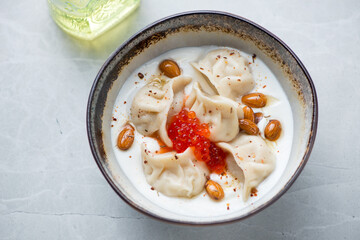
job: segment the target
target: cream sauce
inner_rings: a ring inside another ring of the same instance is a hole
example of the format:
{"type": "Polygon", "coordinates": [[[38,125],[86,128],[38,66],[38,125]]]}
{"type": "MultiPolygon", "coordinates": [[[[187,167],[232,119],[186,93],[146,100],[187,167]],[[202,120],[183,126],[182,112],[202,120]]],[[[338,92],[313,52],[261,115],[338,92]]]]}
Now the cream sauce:
{"type": "MultiPolygon", "coordinates": [[[[191,62],[196,62],[203,58],[210,51],[220,47],[217,46],[205,46],[201,47],[192,47],[180,48],[169,51],[153,59],[140,67],[131,74],[122,87],[118,95],[113,111],[113,116],[118,121],[112,121],[111,136],[113,144],[113,150],[120,166],[133,184],[143,195],[151,201],[156,203],[163,208],[175,213],[184,215],[202,217],[217,216],[239,210],[252,204],[267,193],[277,182],[280,178],[286,166],[291,150],[293,135],[293,117],[289,102],[284,91],[274,75],[261,59],[256,58],[253,64],[251,53],[240,52],[249,62],[256,84],[254,91],[263,93],[270,96],[269,103],[267,106],[261,109],[254,109],[254,112],[263,112],[264,116],[270,116],[269,119],[278,119],[282,125],[282,134],[279,140],[272,142],[266,141],[274,152],[276,157],[276,166],[274,170],[258,187],[257,196],[249,198],[248,202],[243,202],[241,194],[241,184],[229,174],[225,176],[220,176],[216,174],[211,174],[210,178],[221,184],[224,189],[225,197],[222,201],[216,202],[210,199],[204,190],[201,194],[191,199],[168,197],[151,189],[145,178],[143,170],[140,149],[140,144],[146,140],[149,147],[155,149],[157,145],[156,141],[136,133],[133,146],[128,151],[121,151],[116,146],[117,137],[123,124],[129,120],[131,103],[136,93],[146,82],[153,75],[159,74],[158,66],[161,61],[165,59],[172,59],[176,61],[180,67],[184,76],[189,76],[195,78],[204,78],[201,74],[190,65],[191,62]],[[145,77],[141,80],[137,73],[142,73],[145,77]]],[[[258,125],[263,137],[263,131],[267,123],[267,118],[263,118],[258,125]]],[[[209,93],[213,89],[203,89],[209,93]]]]}

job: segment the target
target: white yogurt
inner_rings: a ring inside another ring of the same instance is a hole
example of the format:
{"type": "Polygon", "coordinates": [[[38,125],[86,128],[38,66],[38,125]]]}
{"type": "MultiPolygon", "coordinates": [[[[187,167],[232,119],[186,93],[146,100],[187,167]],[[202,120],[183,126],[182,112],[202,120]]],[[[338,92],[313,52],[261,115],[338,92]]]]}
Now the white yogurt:
{"type": "MultiPolygon", "coordinates": [[[[138,89],[145,85],[147,80],[153,75],[159,74],[158,66],[161,61],[169,58],[175,60],[180,67],[184,76],[202,78],[202,75],[193,68],[189,63],[198,61],[202,58],[210,51],[220,47],[218,46],[205,46],[201,47],[193,47],[181,48],[169,51],[153,59],[134,71],[126,81],[120,91],[114,106],[113,112],[113,116],[118,121],[112,121],[111,136],[113,144],[113,150],[120,166],[133,184],[143,195],[151,201],[156,203],[163,208],[176,213],[189,216],[217,216],[241,209],[252,204],[268,192],[279,180],[286,166],[291,150],[293,134],[293,117],[289,102],[281,86],[274,75],[261,59],[256,58],[254,64],[252,60],[252,54],[245,53],[240,51],[242,55],[249,60],[250,65],[256,84],[254,91],[260,92],[270,96],[268,105],[261,109],[254,109],[254,112],[262,111],[265,116],[272,116],[268,119],[278,119],[282,125],[282,136],[275,142],[267,142],[277,157],[275,170],[257,187],[258,192],[256,197],[250,197],[247,202],[243,202],[241,192],[241,186],[238,181],[229,175],[222,177],[216,174],[211,174],[211,178],[222,185],[225,193],[225,197],[222,201],[216,202],[210,199],[204,191],[196,197],[190,199],[182,198],[168,197],[160,193],[155,190],[151,190],[151,186],[147,182],[144,175],[140,150],[140,144],[149,139],[136,132],[133,146],[128,151],[121,151],[116,146],[117,138],[123,124],[129,120],[131,103],[138,89]],[[139,72],[145,75],[144,79],[140,79],[138,75],[139,72]]],[[[267,123],[267,119],[265,117],[258,125],[262,133],[267,123]]]]}

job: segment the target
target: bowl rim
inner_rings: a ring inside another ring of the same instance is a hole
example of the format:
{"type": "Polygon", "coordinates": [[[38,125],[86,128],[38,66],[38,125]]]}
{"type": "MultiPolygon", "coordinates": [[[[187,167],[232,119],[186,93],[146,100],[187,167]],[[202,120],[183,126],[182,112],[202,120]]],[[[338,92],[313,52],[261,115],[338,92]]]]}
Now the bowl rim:
{"type": "Polygon", "coordinates": [[[111,187],[118,195],[121,198],[134,209],[141,213],[163,222],[191,226],[205,226],[216,225],[235,222],[239,220],[243,220],[263,210],[278,200],[293,184],[304,168],[310,156],[316,137],[318,122],[318,101],[315,87],[310,75],[301,61],[288,45],[284,43],[281,39],[271,32],[263,27],[243,17],[228,12],[209,10],[196,10],[177,13],[160,19],[146,26],[134,34],[127,40],[120,45],[107,59],[100,69],[91,88],[88,100],[86,114],[86,123],[88,139],[93,157],[101,172],[111,187]],[[280,191],[268,201],[261,205],[257,208],[241,216],[237,216],[229,219],[202,222],[172,219],[158,215],[140,206],[129,199],[116,185],[111,177],[107,173],[100,157],[97,155],[94,140],[92,139],[91,132],[92,128],[90,123],[91,113],[91,108],[95,92],[97,88],[99,81],[107,66],[125,46],[142,34],[142,32],[166,21],[189,15],[201,15],[203,14],[210,14],[226,16],[242,21],[262,31],[270,36],[287,50],[295,60],[305,75],[311,89],[313,106],[312,122],[311,125],[310,136],[305,153],[300,164],[297,168],[295,172],[280,191]]]}

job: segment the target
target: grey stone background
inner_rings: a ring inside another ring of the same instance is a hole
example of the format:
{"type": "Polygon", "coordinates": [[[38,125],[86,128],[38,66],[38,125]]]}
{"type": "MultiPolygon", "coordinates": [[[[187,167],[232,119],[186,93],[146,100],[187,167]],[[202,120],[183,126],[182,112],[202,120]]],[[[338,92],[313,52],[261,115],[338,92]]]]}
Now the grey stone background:
{"type": "Polygon", "coordinates": [[[0,4],[0,239],[237,239],[360,239],[360,170],[359,125],[360,109],[359,105],[360,71],[359,63],[360,49],[360,1],[354,0],[310,1],[287,1],[187,0],[177,1],[143,0],[140,8],[124,22],[103,36],[92,42],[79,41],[63,33],[50,18],[45,1],[28,0],[10,1],[2,0],[0,4]],[[141,28],[160,18],[180,11],[207,9],[228,11],[245,17],[263,26],[284,40],[297,54],[310,72],[318,92],[320,114],[317,140],[310,159],[304,171],[289,191],[277,202],[262,212],[246,220],[232,224],[208,227],[189,227],[166,224],[142,215],[125,204],[108,185],[95,164],[88,145],[85,124],[85,112],[88,95],[93,81],[100,67],[110,53],[125,40],[141,28]]]}

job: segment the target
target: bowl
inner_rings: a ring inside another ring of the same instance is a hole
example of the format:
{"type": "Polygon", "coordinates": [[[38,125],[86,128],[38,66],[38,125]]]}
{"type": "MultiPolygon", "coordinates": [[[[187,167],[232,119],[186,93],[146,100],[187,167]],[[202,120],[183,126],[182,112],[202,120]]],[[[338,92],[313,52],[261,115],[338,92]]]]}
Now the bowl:
{"type": "Polygon", "coordinates": [[[244,18],[228,13],[213,11],[196,11],[182,13],[170,16],[153,23],[137,33],[124,43],[109,57],[100,70],[95,80],[90,93],[87,110],[87,129],[90,146],[95,160],[100,170],[112,188],[124,201],[137,210],[154,218],[174,223],[197,225],[206,225],[230,222],[246,218],[262,210],[272,204],[289,189],[304,167],[310,155],[314,142],[317,128],[318,108],[315,88],[309,74],[295,53],[282,41],[272,33],[260,26],[244,18]],[[110,125],[114,103],[121,88],[128,76],[138,67],[155,57],[169,50],[181,47],[198,46],[217,45],[231,47],[254,53],[265,62],[280,83],[290,103],[293,116],[293,140],[289,159],[285,169],[276,184],[267,193],[252,204],[240,210],[214,216],[180,214],[156,203],[151,201],[138,191],[120,167],[116,159],[111,145],[110,132],[110,125]]]}

